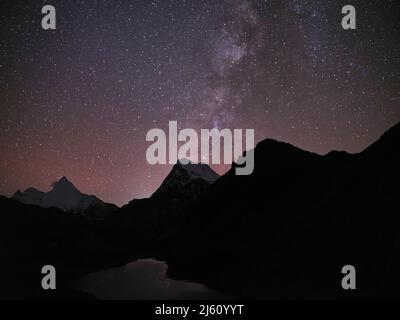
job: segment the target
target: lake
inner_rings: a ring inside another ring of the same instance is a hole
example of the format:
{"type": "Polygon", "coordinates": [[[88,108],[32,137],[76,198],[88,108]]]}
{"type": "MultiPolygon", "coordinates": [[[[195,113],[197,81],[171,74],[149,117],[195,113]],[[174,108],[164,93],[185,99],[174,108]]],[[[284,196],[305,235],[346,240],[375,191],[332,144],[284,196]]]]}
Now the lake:
{"type": "Polygon", "coordinates": [[[217,299],[226,299],[227,296],[212,290],[201,284],[184,281],[179,281],[168,278],[167,275],[168,265],[164,262],[151,259],[146,259],[130,263],[122,267],[114,268],[89,274],[79,281],[76,287],[80,290],[89,293],[102,300],[175,300],[206,299],[210,300],[217,299]]]}

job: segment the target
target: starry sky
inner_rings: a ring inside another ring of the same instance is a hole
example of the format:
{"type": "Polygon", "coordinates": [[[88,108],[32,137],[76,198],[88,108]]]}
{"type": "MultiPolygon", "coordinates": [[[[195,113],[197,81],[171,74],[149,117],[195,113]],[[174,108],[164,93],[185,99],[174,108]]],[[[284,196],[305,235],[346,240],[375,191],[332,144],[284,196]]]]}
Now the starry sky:
{"type": "MultiPolygon", "coordinates": [[[[180,128],[230,128],[255,129],[256,142],[266,138],[272,138],[291,143],[301,148],[323,154],[333,149],[359,152],[378,138],[382,133],[400,120],[400,1],[280,0],[142,0],[8,1],[0,0],[0,194],[10,196],[17,190],[33,186],[47,192],[53,182],[65,174],[82,192],[96,195],[104,200],[121,205],[135,198],[147,197],[157,188],[170,170],[170,165],[149,166],[146,161],[146,150],[150,143],[145,141],[146,133],[153,128],[167,129],[169,121],[177,120],[180,128]],[[46,4],[55,5],[57,12],[57,30],[47,32],[41,28],[41,8],[46,4]],[[355,5],[357,12],[357,30],[343,30],[341,8],[347,4],[355,5]]],[[[222,166],[215,169],[220,173],[227,169],[222,166]]]]}

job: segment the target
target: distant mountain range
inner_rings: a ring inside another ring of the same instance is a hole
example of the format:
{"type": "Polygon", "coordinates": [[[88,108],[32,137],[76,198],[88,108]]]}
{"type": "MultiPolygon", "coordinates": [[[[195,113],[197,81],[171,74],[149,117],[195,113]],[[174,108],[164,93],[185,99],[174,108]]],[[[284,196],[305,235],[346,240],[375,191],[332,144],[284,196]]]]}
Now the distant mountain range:
{"type": "Polygon", "coordinates": [[[91,218],[103,218],[109,214],[116,211],[118,207],[112,204],[106,203],[95,196],[81,193],[66,177],[62,177],[61,179],[53,184],[52,190],[46,193],[33,188],[29,188],[23,192],[17,191],[12,197],[12,199],[22,202],[22,203],[36,205],[46,208],[55,207],[67,212],[79,213],[91,218]]]}
{"type": "MultiPolygon", "coordinates": [[[[51,190],[58,196],[49,196],[36,190],[28,190],[13,197],[37,206],[27,205],[0,196],[0,208],[3,213],[0,225],[0,254],[5,255],[6,264],[0,266],[11,279],[18,278],[21,288],[31,281],[27,274],[12,274],[27,262],[34,271],[44,262],[61,266],[64,279],[59,288],[66,288],[67,284],[86,272],[133,261],[138,258],[155,258],[168,262],[170,277],[202,283],[212,288],[238,298],[273,299],[317,299],[400,298],[400,217],[398,213],[398,184],[400,180],[400,122],[386,132],[379,140],[357,155],[334,151],[323,156],[302,150],[289,144],[269,139],[260,142],[254,150],[255,168],[251,176],[235,176],[236,164],[221,178],[206,165],[175,165],[158,190],[148,199],[134,200],[101,220],[93,221],[82,215],[71,214],[54,208],[41,208],[36,205],[58,207],[65,211],[77,211],[86,202],[65,180],[51,190]],[[343,265],[353,265],[357,271],[357,291],[346,291],[341,288],[342,270],[343,265]]],[[[34,290],[27,295],[36,295],[34,290]]]]}

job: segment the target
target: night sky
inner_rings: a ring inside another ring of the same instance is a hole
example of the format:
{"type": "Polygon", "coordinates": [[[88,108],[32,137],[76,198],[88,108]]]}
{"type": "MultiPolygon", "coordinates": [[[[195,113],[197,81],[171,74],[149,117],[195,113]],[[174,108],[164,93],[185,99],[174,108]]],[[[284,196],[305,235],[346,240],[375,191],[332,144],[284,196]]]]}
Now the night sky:
{"type": "Polygon", "coordinates": [[[385,131],[400,120],[400,4],[398,0],[365,1],[259,0],[221,0],[55,1],[0,1],[0,194],[9,196],[17,190],[33,186],[48,192],[51,183],[65,175],[82,191],[121,205],[133,199],[148,196],[160,185],[172,166],[149,166],[146,161],[146,150],[150,143],[145,141],[146,132],[153,128],[167,128],[168,121],[177,120],[180,128],[255,128],[256,142],[266,138],[272,138],[291,143],[301,148],[323,154],[333,149],[359,152],[378,138],[385,131]],[[57,31],[46,31],[41,28],[41,7],[50,3],[57,8],[57,31]],[[348,3],[357,8],[357,30],[343,30],[341,26],[341,8],[348,3]]]}

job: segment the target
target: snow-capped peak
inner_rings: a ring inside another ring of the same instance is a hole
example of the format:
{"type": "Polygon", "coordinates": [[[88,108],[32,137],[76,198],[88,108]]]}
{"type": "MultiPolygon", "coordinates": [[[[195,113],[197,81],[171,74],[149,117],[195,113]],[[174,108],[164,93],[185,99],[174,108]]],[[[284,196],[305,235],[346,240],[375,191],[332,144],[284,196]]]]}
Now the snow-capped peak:
{"type": "Polygon", "coordinates": [[[80,193],[80,192],[64,175],[60,180],[52,184],[53,188],[52,192],[53,191],[62,192],[71,192],[80,193]]]}
{"type": "Polygon", "coordinates": [[[61,179],[52,184],[52,190],[46,193],[45,193],[33,188],[28,189],[22,193],[18,191],[14,194],[13,199],[17,200],[24,203],[38,205],[46,208],[55,207],[62,209],[63,211],[82,212],[92,207],[96,206],[98,210],[111,211],[116,208],[114,205],[105,203],[96,197],[81,193],[64,175],[61,179]]]}
{"type": "Polygon", "coordinates": [[[195,193],[190,196],[195,196],[198,190],[194,191],[192,186],[197,186],[201,189],[204,189],[205,185],[209,185],[215,182],[220,176],[212,170],[208,165],[199,163],[192,163],[184,158],[183,160],[179,160],[177,164],[175,164],[171,171],[165,179],[161,185],[152,196],[158,196],[162,194],[170,193],[176,195],[184,193],[195,193]],[[190,185],[191,187],[187,189],[190,185]]]}
{"type": "Polygon", "coordinates": [[[199,163],[193,163],[186,159],[180,159],[177,164],[176,166],[177,166],[185,170],[191,177],[196,178],[200,178],[210,183],[214,183],[219,177],[219,175],[210,168],[207,164],[199,163]]]}

